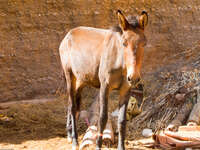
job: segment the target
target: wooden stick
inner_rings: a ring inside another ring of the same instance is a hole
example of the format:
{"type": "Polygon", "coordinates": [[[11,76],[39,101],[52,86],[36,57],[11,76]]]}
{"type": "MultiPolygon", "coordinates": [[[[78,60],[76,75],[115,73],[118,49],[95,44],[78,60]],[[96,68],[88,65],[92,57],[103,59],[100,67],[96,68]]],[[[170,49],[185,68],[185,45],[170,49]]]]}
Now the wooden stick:
{"type": "Polygon", "coordinates": [[[187,122],[193,122],[197,124],[199,124],[200,122],[200,88],[197,88],[197,102],[194,106],[191,112],[187,122]]]}

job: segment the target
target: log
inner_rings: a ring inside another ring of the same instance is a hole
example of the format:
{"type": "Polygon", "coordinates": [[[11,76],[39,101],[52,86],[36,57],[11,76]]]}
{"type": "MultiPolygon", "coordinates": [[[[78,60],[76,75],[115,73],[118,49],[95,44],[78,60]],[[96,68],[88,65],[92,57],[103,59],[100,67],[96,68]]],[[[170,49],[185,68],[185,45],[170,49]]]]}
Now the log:
{"type": "MultiPolygon", "coordinates": [[[[178,139],[175,132],[172,132],[168,131],[167,134],[163,132],[160,132],[160,133],[153,136],[153,138],[155,141],[155,145],[160,145],[162,148],[167,149],[177,149],[181,148],[194,147],[198,147],[199,149],[200,145],[200,141],[197,140],[193,141],[186,141],[178,139]]],[[[184,136],[183,134],[182,136],[184,136]]]]}
{"type": "Polygon", "coordinates": [[[190,123],[188,122],[193,122],[197,124],[199,124],[200,122],[200,90],[198,87],[197,92],[197,102],[194,106],[191,112],[187,122],[190,123]]]}
{"type": "MultiPolygon", "coordinates": [[[[98,125],[89,125],[87,130],[86,131],[86,132],[82,140],[82,144],[81,142],[79,150],[81,150],[90,145],[95,145],[98,133],[97,126],[98,125]]],[[[103,132],[103,140],[104,144],[109,145],[114,144],[114,131],[112,126],[112,122],[109,116],[106,126],[106,127],[103,132]]],[[[98,120],[97,118],[96,123],[98,120]]]]}
{"type": "Polygon", "coordinates": [[[178,130],[178,131],[183,132],[190,131],[197,132],[195,131],[200,132],[200,126],[180,126],[178,130]]]}
{"type": "Polygon", "coordinates": [[[194,123],[199,124],[200,122],[200,103],[196,103],[198,104],[195,104],[191,112],[187,122],[196,122],[194,123]]]}
{"type": "Polygon", "coordinates": [[[103,140],[109,142],[110,140],[113,145],[114,143],[114,132],[112,122],[109,116],[106,126],[106,127],[103,132],[103,140]]]}
{"type": "Polygon", "coordinates": [[[200,142],[200,132],[198,131],[184,131],[180,132],[182,131],[175,132],[169,131],[165,131],[164,134],[171,137],[181,140],[186,141],[196,141],[200,142]]]}
{"type": "MultiPolygon", "coordinates": [[[[79,150],[81,150],[88,146],[97,144],[96,143],[97,136],[98,134],[98,130],[97,126],[99,117],[99,106],[98,95],[95,100],[91,105],[88,110],[81,111],[80,116],[80,118],[84,119],[88,126],[88,129],[87,129],[85,134],[80,145],[80,146],[79,150]]],[[[114,132],[111,117],[110,112],[108,115],[108,120],[105,128],[103,132],[103,142],[108,145],[113,144],[114,144],[114,132]]]]}
{"type": "Polygon", "coordinates": [[[179,112],[169,125],[168,124],[167,130],[172,130],[170,131],[174,130],[173,131],[177,129],[178,127],[182,125],[183,121],[186,120],[186,119],[189,115],[191,111],[193,106],[192,102],[188,100],[188,102],[187,100],[181,108],[179,112]]]}

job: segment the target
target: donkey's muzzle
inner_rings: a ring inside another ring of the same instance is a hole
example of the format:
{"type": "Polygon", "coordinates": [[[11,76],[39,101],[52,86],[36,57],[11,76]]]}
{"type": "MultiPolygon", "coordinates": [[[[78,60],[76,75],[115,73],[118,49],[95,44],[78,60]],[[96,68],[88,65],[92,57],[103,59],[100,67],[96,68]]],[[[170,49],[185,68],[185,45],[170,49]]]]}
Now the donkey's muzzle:
{"type": "Polygon", "coordinates": [[[141,80],[141,78],[132,79],[128,77],[127,79],[129,83],[133,86],[136,86],[141,80]]]}

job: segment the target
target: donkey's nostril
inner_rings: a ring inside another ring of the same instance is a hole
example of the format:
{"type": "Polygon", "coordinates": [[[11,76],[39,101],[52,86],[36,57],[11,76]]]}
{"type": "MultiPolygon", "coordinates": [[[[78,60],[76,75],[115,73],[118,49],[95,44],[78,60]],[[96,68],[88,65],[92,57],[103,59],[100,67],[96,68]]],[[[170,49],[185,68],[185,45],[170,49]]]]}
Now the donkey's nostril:
{"type": "Polygon", "coordinates": [[[130,83],[131,79],[129,75],[128,78],[127,78],[130,83]]]}

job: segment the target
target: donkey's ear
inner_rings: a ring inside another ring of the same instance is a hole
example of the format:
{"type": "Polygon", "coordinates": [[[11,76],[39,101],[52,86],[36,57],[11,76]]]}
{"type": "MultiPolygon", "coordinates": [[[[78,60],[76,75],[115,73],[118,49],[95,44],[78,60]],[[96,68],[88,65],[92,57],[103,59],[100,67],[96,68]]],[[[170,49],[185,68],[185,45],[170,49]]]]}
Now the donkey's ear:
{"type": "Polygon", "coordinates": [[[117,13],[119,24],[122,30],[124,31],[128,29],[129,25],[129,24],[125,17],[119,9],[117,12],[117,13]]]}
{"type": "Polygon", "coordinates": [[[148,15],[146,11],[142,11],[142,12],[138,19],[139,25],[140,28],[144,30],[145,26],[146,27],[148,23],[148,15]]]}

